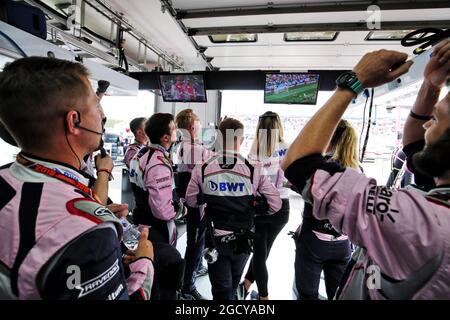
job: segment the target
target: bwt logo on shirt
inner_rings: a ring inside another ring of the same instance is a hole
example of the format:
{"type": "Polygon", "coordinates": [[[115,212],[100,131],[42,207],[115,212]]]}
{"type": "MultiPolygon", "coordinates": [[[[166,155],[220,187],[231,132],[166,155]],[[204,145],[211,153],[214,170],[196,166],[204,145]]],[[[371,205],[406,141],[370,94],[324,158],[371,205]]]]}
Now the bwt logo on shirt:
{"type": "Polygon", "coordinates": [[[212,181],[209,181],[209,187],[211,191],[218,191],[216,190],[223,191],[230,191],[234,192],[239,191],[244,191],[244,189],[245,183],[222,182],[216,183],[212,181]]]}
{"type": "Polygon", "coordinates": [[[276,152],[277,154],[278,152],[278,156],[281,157],[285,156],[285,155],[287,151],[287,149],[281,149],[276,152]]]}

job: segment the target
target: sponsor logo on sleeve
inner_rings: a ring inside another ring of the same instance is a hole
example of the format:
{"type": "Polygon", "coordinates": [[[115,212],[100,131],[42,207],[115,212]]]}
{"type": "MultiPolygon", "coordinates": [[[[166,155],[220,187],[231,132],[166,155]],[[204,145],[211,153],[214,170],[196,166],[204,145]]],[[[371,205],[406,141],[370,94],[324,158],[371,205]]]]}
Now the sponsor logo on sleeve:
{"type": "Polygon", "coordinates": [[[101,216],[112,215],[112,212],[108,209],[105,207],[99,207],[94,211],[94,215],[97,216],[101,216]]]}
{"type": "Polygon", "coordinates": [[[171,176],[166,176],[168,177],[164,177],[162,178],[156,179],[156,181],[158,184],[171,180],[171,176]]]}
{"type": "Polygon", "coordinates": [[[391,202],[393,194],[394,193],[387,188],[382,186],[372,186],[369,191],[366,204],[366,210],[367,214],[371,214],[379,218],[380,222],[384,222],[386,216],[392,223],[396,222],[395,218],[399,211],[391,202]]]}
{"type": "Polygon", "coordinates": [[[89,280],[81,284],[76,288],[80,290],[79,299],[94,292],[106,285],[110,281],[117,275],[120,269],[117,258],[115,261],[106,271],[92,279],[89,280]]]}

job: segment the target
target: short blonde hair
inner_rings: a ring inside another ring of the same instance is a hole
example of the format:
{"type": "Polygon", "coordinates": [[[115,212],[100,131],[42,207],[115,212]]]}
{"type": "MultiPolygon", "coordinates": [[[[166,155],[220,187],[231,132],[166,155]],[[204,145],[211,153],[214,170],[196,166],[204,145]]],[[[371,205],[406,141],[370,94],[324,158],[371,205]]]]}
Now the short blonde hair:
{"type": "Polygon", "coordinates": [[[175,119],[176,124],[179,129],[186,129],[188,130],[191,125],[197,120],[199,120],[199,117],[194,113],[192,109],[187,109],[180,111],[177,115],[175,119]]]}

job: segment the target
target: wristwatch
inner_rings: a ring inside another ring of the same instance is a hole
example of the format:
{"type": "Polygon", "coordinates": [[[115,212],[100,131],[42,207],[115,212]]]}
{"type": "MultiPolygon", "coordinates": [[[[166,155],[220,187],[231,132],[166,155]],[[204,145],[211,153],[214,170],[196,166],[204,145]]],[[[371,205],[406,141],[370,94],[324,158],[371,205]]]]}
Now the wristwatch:
{"type": "Polygon", "coordinates": [[[364,88],[362,85],[355,72],[351,71],[341,74],[336,80],[336,84],[338,88],[346,89],[350,89],[352,91],[356,94],[356,96],[364,90],[364,88]]]}

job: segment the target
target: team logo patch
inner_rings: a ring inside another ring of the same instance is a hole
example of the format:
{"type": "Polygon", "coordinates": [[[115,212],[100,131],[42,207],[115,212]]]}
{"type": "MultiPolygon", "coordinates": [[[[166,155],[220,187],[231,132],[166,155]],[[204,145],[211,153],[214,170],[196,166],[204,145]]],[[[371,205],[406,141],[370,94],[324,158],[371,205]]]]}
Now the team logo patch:
{"type": "Polygon", "coordinates": [[[210,180],[208,184],[211,191],[217,191],[218,187],[218,186],[215,182],[211,181],[210,180]]]}
{"type": "Polygon", "coordinates": [[[106,271],[96,277],[85,282],[76,287],[81,291],[78,297],[79,299],[99,289],[105,285],[114,278],[114,277],[119,271],[118,259],[106,271]]]}
{"type": "Polygon", "coordinates": [[[113,213],[110,210],[104,207],[100,207],[98,208],[94,211],[94,215],[97,216],[103,216],[110,215],[113,213]]]}
{"type": "Polygon", "coordinates": [[[103,221],[107,221],[111,220],[113,221],[116,219],[114,215],[110,210],[99,203],[91,200],[85,199],[74,199],[66,203],[66,207],[69,213],[80,216],[84,217],[98,224],[103,221]]]}
{"type": "Polygon", "coordinates": [[[112,215],[112,212],[108,209],[102,205],[96,202],[85,200],[79,200],[74,203],[75,208],[89,214],[100,217],[103,216],[112,215]]]}

